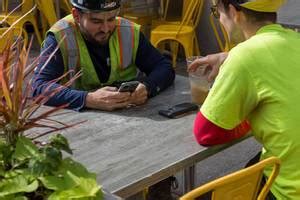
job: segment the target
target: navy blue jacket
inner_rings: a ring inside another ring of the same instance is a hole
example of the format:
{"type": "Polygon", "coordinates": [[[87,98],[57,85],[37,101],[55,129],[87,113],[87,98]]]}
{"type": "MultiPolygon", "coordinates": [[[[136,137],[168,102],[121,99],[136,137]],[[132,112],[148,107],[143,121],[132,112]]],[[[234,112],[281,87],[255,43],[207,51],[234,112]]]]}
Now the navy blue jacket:
{"type": "MultiPolygon", "coordinates": [[[[141,32],[140,35],[139,44],[136,57],[136,65],[140,71],[146,75],[140,81],[146,85],[150,97],[153,97],[173,83],[175,77],[175,73],[169,61],[158,52],[145,37],[141,32]]],[[[33,97],[42,93],[51,83],[48,83],[64,74],[64,65],[62,56],[60,50],[58,50],[47,65],[42,68],[42,67],[47,59],[57,46],[57,42],[53,34],[48,34],[44,42],[41,52],[43,52],[36,70],[35,70],[33,78],[33,97]]],[[[107,63],[110,54],[109,52],[109,44],[102,46],[93,44],[87,41],[85,41],[92,61],[98,76],[102,83],[106,83],[110,75],[110,67],[107,63]]],[[[85,103],[85,99],[88,91],[82,91],[69,88],[64,88],[64,89],[49,99],[46,105],[53,106],[57,106],[69,103],[69,108],[78,111],[84,107],[85,103]]],[[[52,89],[60,86],[59,83],[51,85],[52,89]]]]}

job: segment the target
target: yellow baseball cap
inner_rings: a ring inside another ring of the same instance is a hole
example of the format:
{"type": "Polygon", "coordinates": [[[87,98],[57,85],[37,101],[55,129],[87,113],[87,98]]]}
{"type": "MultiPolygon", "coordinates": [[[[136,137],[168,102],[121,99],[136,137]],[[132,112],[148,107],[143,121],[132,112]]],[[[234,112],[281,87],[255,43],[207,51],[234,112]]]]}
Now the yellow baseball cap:
{"type": "Polygon", "coordinates": [[[240,4],[240,6],[248,9],[260,12],[277,12],[280,8],[286,1],[287,0],[251,0],[247,2],[246,3],[240,4]]]}

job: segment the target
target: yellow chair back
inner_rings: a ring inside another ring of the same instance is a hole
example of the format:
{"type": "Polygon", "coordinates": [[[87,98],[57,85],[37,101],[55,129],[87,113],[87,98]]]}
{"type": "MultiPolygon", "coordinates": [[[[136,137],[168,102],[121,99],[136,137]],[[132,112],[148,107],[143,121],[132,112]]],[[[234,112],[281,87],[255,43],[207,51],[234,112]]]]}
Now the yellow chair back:
{"type": "Polygon", "coordinates": [[[41,11],[43,23],[42,22],[43,28],[43,35],[45,35],[46,31],[61,18],[62,18],[66,15],[70,14],[72,8],[70,3],[69,0],[63,0],[58,1],[52,0],[47,1],[45,0],[35,0],[38,5],[38,9],[41,11]],[[56,4],[59,3],[58,5],[56,4]]]}
{"type": "Polygon", "coordinates": [[[169,4],[170,0],[161,0],[160,3],[160,15],[162,19],[161,20],[165,21],[167,18],[168,11],[169,9],[169,4]]]}
{"type": "Polygon", "coordinates": [[[200,20],[200,17],[202,13],[203,2],[205,2],[202,0],[189,0],[189,3],[185,6],[187,7],[181,22],[180,25],[179,32],[183,26],[191,26],[194,30],[198,24],[200,20]]]}
{"type": "Polygon", "coordinates": [[[11,39],[16,40],[18,39],[23,40],[23,45],[25,45],[26,46],[28,42],[28,36],[26,32],[23,28],[15,28],[3,27],[5,28],[0,28],[0,53],[2,53],[7,44],[7,42],[11,40],[11,39]]]}
{"type": "Polygon", "coordinates": [[[38,6],[38,8],[41,12],[41,13],[45,18],[47,22],[50,27],[58,20],[53,0],[46,0],[48,1],[42,0],[35,0],[38,6]]]}
{"type": "Polygon", "coordinates": [[[22,0],[22,11],[23,13],[27,12],[34,7],[35,1],[33,0],[22,0]]]}
{"type": "Polygon", "coordinates": [[[271,186],[279,172],[281,162],[278,158],[274,157],[270,157],[257,163],[257,164],[251,166],[233,173],[210,182],[206,184],[195,189],[181,197],[180,200],[191,200],[195,199],[208,192],[212,192],[212,200],[230,200],[234,199],[249,200],[257,199],[258,200],[265,200],[271,186]],[[272,171],[267,181],[260,192],[262,178],[264,169],[269,166],[273,166],[272,171]]]}
{"type": "MultiPolygon", "coordinates": [[[[175,23],[175,21],[167,21],[168,14],[169,10],[169,6],[170,0],[160,0],[160,12],[161,20],[160,18],[161,24],[166,23],[175,23]]],[[[190,1],[192,0],[183,0],[183,7],[181,17],[185,16],[186,13],[189,6],[191,2],[190,1]]],[[[159,21],[158,22],[154,22],[158,25],[159,21]]],[[[176,22],[178,22],[177,20],[176,22]]]]}
{"type": "Polygon", "coordinates": [[[1,7],[2,5],[1,9],[1,13],[7,14],[8,10],[8,1],[4,0],[2,0],[1,5],[2,3],[1,7]]]}
{"type": "Polygon", "coordinates": [[[183,7],[182,12],[183,16],[185,12],[186,13],[189,3],[190,5],[190,0],[183,0],[183,7]]]}
{"type": "Polygon", "coordinates": [[[69,0],[65,0],[62,2],[62,6],[61,6],[64,11],[66,11],[66,13],[70,14],[71,12],[72,7],[69,0]]]}
{"type": "MultiPolygon", "coordinates": [[[[190,6],[192,2],[190,2],[194,0],[183,0],[183,6],[182,13],[183,17],[188,11],[189,13],[189,6],[190,6]]],[[[202,3],[204,2],[203,0],[202,3]]]]}
{"type": "Polygon", "coordinates": [[[228,36],[226,32],[226,31],[223,26],[219,21],[220,20],[216,20],[212,13],[210,16],[210,23],[214,33],[216,39],[219,47],[221,51],[224,51],[228,52],[234,45],[230,43],[228,36]],[[222,36],[219,34],[222,33],[222,36]],[[217,28],[218,26],[219,28],[219,29],[217,28]]]}
{"type": "Polygon", "coordinates": [[[8,0],[1,0],[2,5],[1,14],[6,15],[10,13],[10,12],[14,13],[15,12],[19,12],[17,11],[22,10],[22,12],[29,11],[33,6],[33,0],[21,0],[18,2],[11,2],[8,0]],[[13,12],[12,12],[15,8],[17,10],[13,12]],[[19,8],[16,8],[17,7],[19,8]]]}
{"type": "Polygon", "coordinates": [[[161,0],[161,4],[160,7],[162,10],[161,20],[154,20],[153,23],[153,27],[155,27],[159,25],[166,25],[170,24],[177,25],[183,24],[181,25],[187,25],[186,21],[190,22],[189,25],[197,25],[199,22],[204,1],[205,0],[183,0],[183,6],[181,18],[180,20],[173,21],[169,21],[167,20],[168,16],[169,6],[170,0],[161,0]],[[194,14],[190,13],[192,12],[196,12],[194,14]]]}
{"type": "Polygon", "coordinates": [[[35,0],[22,0],[22,3],[17,7],[11,11],[8,10],[9,0],[2,0],[2,5],[3,10],[0,16],[1,23],[6,22],[9,26],[13,26],[17,28],[23,28],[23,27],[26,22],[30,22],[33,26],[36,35],[39,42],[41,43],[42,41],[39,30],[38,25],[38,23],[36,19],[36,7],[37,7],[34,1],[35,0]],[[19,7],[21,8],[19,12],[19,7]]]}
{"type": "Polygon", "coordinates": [[[151,32],[151,43],[156,47],[158,47],[159,43],[163,41],[171,41],[170,45],[171,47],[172,59],[173,67],[177,66],[176,65],[176,60],[178,49],[178,42],[182,45],[184,49],[186,57],[196,55],[200,55],[200,52],[198,44],[198,40],[196,35],[195,30],[199,22],[201,17],[204,0],[189,0],[185,5],[186,7],[184,13],[180,22],[160,24],[154,27],[151,32]]]}

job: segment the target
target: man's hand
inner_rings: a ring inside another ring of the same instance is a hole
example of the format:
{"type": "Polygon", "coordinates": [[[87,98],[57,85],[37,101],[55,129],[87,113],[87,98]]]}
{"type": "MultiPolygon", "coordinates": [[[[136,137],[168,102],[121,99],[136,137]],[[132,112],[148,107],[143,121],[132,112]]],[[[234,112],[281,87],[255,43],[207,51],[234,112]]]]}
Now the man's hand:
{"type": "Polygon", "coordinates": [[[92,92],[88,93],[86,99],[85,106],[89,108],[104,110],[109,111],[115,110],[115,109],[127,107],[131,102],[130,101],[131,97],[129,92],[118,92],[116,87],[104,87],[100,89],[99,89],[94,92],[92,92]]]}
{"type": "Polygon", "coordinates": [[[138,105],[144,104],[147,101],[148,97],[148,93],[145,85],[141,83],[137,86],[137,87],[135,91],[132,94],[131,92],[130,102],[131,104],[138,105]]]}
{"type": "Polygon", "coordinates": [[[206,56],[195,60],[195,61],[188,66],[188,72],[194,72],[200,66],[206,65],[208,66],[208,70],[206,71],[210,71],[208,75],[208,81],[210,81],[210,82],[214,80],[218,74],[220,66],[222,65],[226,58],[227,58],[228,54],[227,52],[221,52],[223,53],[211,54],[206,56]]]}

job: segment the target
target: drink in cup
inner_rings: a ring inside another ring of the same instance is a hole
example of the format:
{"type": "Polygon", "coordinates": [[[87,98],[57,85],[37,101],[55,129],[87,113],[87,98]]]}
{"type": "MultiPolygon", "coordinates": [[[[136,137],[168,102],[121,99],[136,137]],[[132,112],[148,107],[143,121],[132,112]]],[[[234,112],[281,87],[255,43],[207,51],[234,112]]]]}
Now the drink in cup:
{"type": "MultiPolygon", "coordinates": [[[[211,83],[207,81],[208,72],[206,68],[207,66],[205,65],[203,66],[199,66],[195,72],[189,72],[189,77],[191,92],[191,96],[192,102],[199,105],[203,104],[204,101],[208,94],[209,90],[211,86],[211,83]]],[[[201,58],[201,56],[194,56],[187,58],[187,65],[189,65],[195,60],[198,58],[201,58]]]]}

